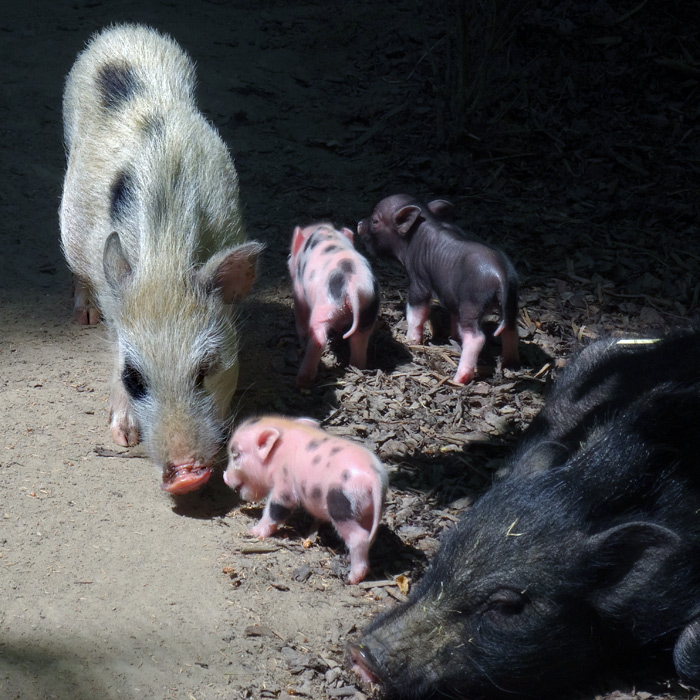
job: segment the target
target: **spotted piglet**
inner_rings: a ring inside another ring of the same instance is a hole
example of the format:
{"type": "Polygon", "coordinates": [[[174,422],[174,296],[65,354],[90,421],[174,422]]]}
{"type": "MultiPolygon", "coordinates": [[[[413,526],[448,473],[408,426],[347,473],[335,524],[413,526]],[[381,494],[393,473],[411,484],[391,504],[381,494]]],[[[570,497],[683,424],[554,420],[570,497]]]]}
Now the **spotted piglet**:
{"type": "Polygon", "coordinates": [[[332,523],[348,547],[350,558],[349,582],[354,584],[364,579],[369,569],[368,553],[381,517],[388,480],[384,468],[375,455],[357,443],[327,434],[316,421],[306,418],[292,419],[275,416],[265,416],[244,422],[235,431],[229,443],[229,463],[223,479],[232,489],[240,489],[240,496],[247,501],[256,501],[268,496],[262,518],[250,531],[253,536],[266,537],[272,535],[294,507],[301,505],[315,518],[332,523]]]}
{"type": "Polygon", "coordinates": [[[379,309],[379,287],[366,260],[353,246],[353,232],[345,227],[339,232],[330,224],[322,223],[306,227],[296,227],[292,240],[289,269],[293,285],[294,307],[297,332],[301,343],[305,346],[305,354],[296,379],[297,387],[307,387],[312,384],[330,331],[342,332],[344,339],[350,339],[350,364],[360,369],[366,368],[367,346],[379,309]]]}

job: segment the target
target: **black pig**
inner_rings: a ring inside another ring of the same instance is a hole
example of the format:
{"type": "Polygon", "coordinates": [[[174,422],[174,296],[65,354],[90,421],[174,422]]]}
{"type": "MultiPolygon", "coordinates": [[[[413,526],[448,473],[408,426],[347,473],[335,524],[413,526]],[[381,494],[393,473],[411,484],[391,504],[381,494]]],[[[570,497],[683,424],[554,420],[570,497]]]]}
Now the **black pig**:
{"type": "Polygon", "coordinates": [[[626,347],[606,342],[594,344],[569,366],[514,456],[510,474],[481,497],[446,536],[437,557],[407,602],[375,620],[348,652],[353,668],[366,680],[379,683],[390,697],[425,697],[434,693],[463,697],[551,696],[588,679],[608,663],[668,653],[682,682],[700,687],[700,458],[698,454],[698,426],[700,422],[700,331],[649,345],[626,347]],[[542,446],[561,439],[561,448],[532,459],[542,446]]]}
{"type": "Polygon", "coordinates": [[[518,366],[518,338],[517,333],[518,285],[517,276],[511,263],[501,251],[469,238],[458,228],[444,219],[452,205],[442,199],[426,204],[408,195],[400,194],[385,198],[376,206],[371,216],[358,222],[358,233],[372,254],[397,258],[405,268],[409,278],[407,313],[407,341],[418,345],[423,340],[423,328],[428,316],[431,298],[434,294],[452,315],[452,336],[462,340],[462,352],[454,381],[461,384],[469,382],[474,375],[478,357],[485,340],[480,324],[485,312],[499,305],[502,318],[495,335],[502,334],[503,366],[510,367],[518,366]]]}

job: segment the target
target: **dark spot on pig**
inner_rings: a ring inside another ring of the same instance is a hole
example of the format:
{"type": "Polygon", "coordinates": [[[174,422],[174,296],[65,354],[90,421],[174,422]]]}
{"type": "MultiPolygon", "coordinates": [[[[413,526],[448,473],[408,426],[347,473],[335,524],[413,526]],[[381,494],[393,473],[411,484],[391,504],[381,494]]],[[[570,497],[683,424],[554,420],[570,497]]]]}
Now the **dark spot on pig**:
{"type": "Polygon", "coordinates": [[[282,469],[283,473],[284,476],[287,477],[289,476],[289,469],[287,465],[284,465],[282,469]]]}
{"type": "Polygon", "coordinates": [[[378,315],[380,299],[380,292],[378,284],[375,279],[373,294],[373,298],[369,305],[368,305],[361,310],[358,322],[358,331],[364,331],[370,329],[374,324],[378,315]]]}
{"type": "Polygon", "coordinates": [[[354,274],[355,270],[355,266],[352,260],[345,259],[340,262],[338,266],[341,271],[349,275],[354,274]]]}
{"type": "Polygon", "coordinates": [[[318,245],[321,240],[321,238],[314,232],[307,240],[303,248],[303,252],[307,252],[313,249],[317,245],[318,245]]]}
{"type": "Polygon", "coordinates": [[[312,464],[315,465],[319,464],[321,460],[321,456],[320,455],[316,455],[312,460],[312,464]]]}
{"type": "Polygon", "coordinates": [[[328,290],[330,295],[333,300],[339,303],[345,298],[347,279],[344,273],[336,269],[329,277],[328,286],[328,290]]]}
{"type": "Polygon", "coordinates": [[[300,488],[303,496],[306,497],[307,491],[306,481],[302,481],[300,485],[300,488]]]}
{"type": "Polygon", "coordinates": [[[309,276],[309,282],[313,281],[314,277],[315,279],[316,271],[314,270],[312,270],[309,276]]]}
{"type": "Polygon", "coordinates": [[[280,503],[275,502],[271,502],[269,508],[269,514],[271,519],[275,522],[279,522],[285,520],[291,511],[291,509],[280,503]]]}
{"type": "Polygon", "coordinates": [[[318,448],[320,444],[318,440],[312,440],[307,444],[306,449],[306,451],[312,451],[318,448]]]}
{"type": "Polygon", "coordinates": [[[145,379],[139,370],[134,366],[126,361],[121,377],[122,381],[126,390],[131,398],[138,401],[144,398],[148,392],[148,388],[145,379]]]}
{"type": "Polygon", "coordinates": [[[327,501],[327,506],[329,514],[332,520],[337,522],[350,520],[353,519],[352,506],[350,501],[341,488],[333,488],[328,490],[327,501]]]}
{"type": "Polygon", "coordinates": [[[346,469],[342,471],[341,477],[344,482],[347,482],[350,478],[350,471],[346,469]]]}
{"type": "Polygon", "coordinates": [[[311,492],[311,496],[312,500],[317,501],[321,500],[322,494],[322,490],[319,486],[315,486],[312,490],[311,492]]]}
{"type": "Polygon", "coordinates": [[[110,217],[113,222],[122,220],[131,207],[134,197],[132,177],[128,171],[121,171],[117,176],[111,188],[110,217]]]}
{"type": "Polygon", "coordinates": [[[323,254],[327,254],[341,250],[340,246],[336,244],[330,244],[324,248],[322,252],[323,254]]]}
{"type": "Polygon", "coordinates": [[[290,492],[284,491],[286,492],[281,493],[280,496],[280,502],[286,505],[290,504],[294,501],[290,492]]]}
{"type": "Polygon", "coordinates": [[[334,456],[340,452],[344,449],[342,446],[334,446],[330,451],[330,456],[334,456]]]}
{"type": "Polygon", "coordinates": [[[118,109],[134,95],[140,87],[139,82],[132,68],[126,63],[120,65],[109,63],[100,68],[97,74],[97,83],[101,94],[103,106],[107,109],[112,110],[118,109]]]}

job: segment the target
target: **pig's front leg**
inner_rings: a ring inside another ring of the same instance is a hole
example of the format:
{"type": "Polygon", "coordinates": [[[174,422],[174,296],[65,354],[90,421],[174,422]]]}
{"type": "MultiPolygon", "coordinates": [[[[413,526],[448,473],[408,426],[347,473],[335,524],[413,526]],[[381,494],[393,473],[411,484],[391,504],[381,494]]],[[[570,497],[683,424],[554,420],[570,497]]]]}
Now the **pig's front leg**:
{"type": "Polygon", "coordinates": [[[270,494],[266,503],[261,520],[254,526],[250,530],[250,534],[256,537],[264,538],[271,536],[284,521],[289,514],[291,509],[274,499],[274,494],[270,494]]]}
{"type": "Polygon", "coordinates": [[[100,312],[92,297],[89,286],[76,276],[73,282],[74,308],[74,314],[78,323],[82,325],[93,325],[99,323],[101,316],[100,312]]]}
{"type": "Polygon", "coordinates": [[[305,298],[295,293],[294,296],[294,311],[296,332],[300,343],[302,347],[306,347],[309,331],[310,308],[305,298]]]}
{"type": "Polygon", "coordinates": [[[134,417],[125,388],[119,375],[117,367],[113,379],[110,397],[110,426],[112,435],[114,442],[122,446],[133,446],[139,443],[139,428],[138,423],[134,417]]]}
{"type": "Polygon", "coordinates": [[[308,337],[305,354],[298,372],[296,380],[296,384],[298,388],[306,388],[311,386],[315,379],[320,361],[327,341],[328,324],[325,314],[322,321],[314,318],[315,311],[311,318],[308,337]]]}

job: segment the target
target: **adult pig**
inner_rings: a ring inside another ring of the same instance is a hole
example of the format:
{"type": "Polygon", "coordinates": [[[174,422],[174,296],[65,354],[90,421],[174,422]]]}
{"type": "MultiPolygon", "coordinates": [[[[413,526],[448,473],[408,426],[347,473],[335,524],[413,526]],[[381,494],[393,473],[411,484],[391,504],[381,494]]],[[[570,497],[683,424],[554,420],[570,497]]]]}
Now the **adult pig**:
{"type": "Polygon", "coordinates": [[[360,369],[365,369],[369,339],[378,314],[379,302],[379,288],[366,259],[353,246],[353,231],[345,228],[338,232],[331,224],[322,223],[303,228],[296,227],[292,240],[289,268],[293,286],[294,306],[297,333],[306,351],[296,379],[298,388],[312,385],[330,330],[343,332],[343,338],[350,341],[350,364],[360,369]]]}
{"type": "Polygon", "coordinates": [[[315,421],[305,418],[294,420],[276,416],[266,416],[242,423],[236,430],[229,443],[230,460],[223,479],[232,489],[240,489],[241,498],[252,502],[267,497],[262,519],[249,531],[256,537],[271,536],[295,506],[302,505],[314,518],[332,523],[348,547],[350,558],[349,583],[357,583],[364,579],[369,569],[368,553],[380,520],[388,481],[385,470],[374,454],[355,442],[326,434],[315,421]]]}
{"type": "Polygon", "coordinates": [[[110,402],[111,432],[117,444],[132,445],[143,439],[155,464],[162,469],[162,488],[174,494],[195,490],[208,480],[214,456],[223,443],[238,374],[238,348],[234,302],[246,295],[254,279],[259,243],[245,241],[239,210],[237,176],[226,146],[194,104],[194,65],[173,40],[147,27],[123,24],[96,34],[79,56],[68,77],[64,95],[64,132],[68,161],[60,212],[61,237],[65,256],[75,275],[75,311],[79,323],[96,323],[102,312],[114,342],[116,359],[110,402]]]}
{"type": "Polygon", "coordinates": [[[484,313],[497,306],[501,309],[501,323],[494,334],[502,337],[503,367],[518,366],[518,337],[516,328],[518,305],[518,280],[512,264],[502,252],[481,242],[470,239],[459,229],[444,218],[450,205],[442,199],[426,204],[409,195],[399,194],[382,199],[369,217],[358,222],[358,233],[370,251],[377,255],[396,258],[404,266],[409,278],[407,309],[407,341],[415,344],[422,343],[424,325],[428,317],[431,297],[435,295],[452,315],[452,335],[462,340],[462,352],[454,381],[462,385],[474,377],[478,356],[486,340],[480,326],[484,313]]]}
{"type": "MultiPolygon", "coordinates": [[[[597,420],[587,419],[580,446],[546,465],[530,462],[493,486],[445,537],[437,557],[407,602],[375,620],[348,652],[355,669],[366,680],[380,683],[391,697],[425,697],[435,692],[468,697],[553,696],[585,683],[612,664],[637,663],[666,653],[684,684],[700,686],[700,478],[697,427],[700,416],[700,333],[618,351],[607,343],[597,344],[569,367],[561,391],[573,396],[608,387],[608,401],[596,401],[597,420]],[[607,353],[640,369],[654,357],[659,375],[641,376],[642,388],[617,382],[616,362],[607,362],[607,353]],[[694,351],[682,366],[669,363],[681,347],[694,351]],[[606,366],[613,371],[595,373],[606,366]]],[[[563,399],[556,385],[550,403],[563,399]]]]}

